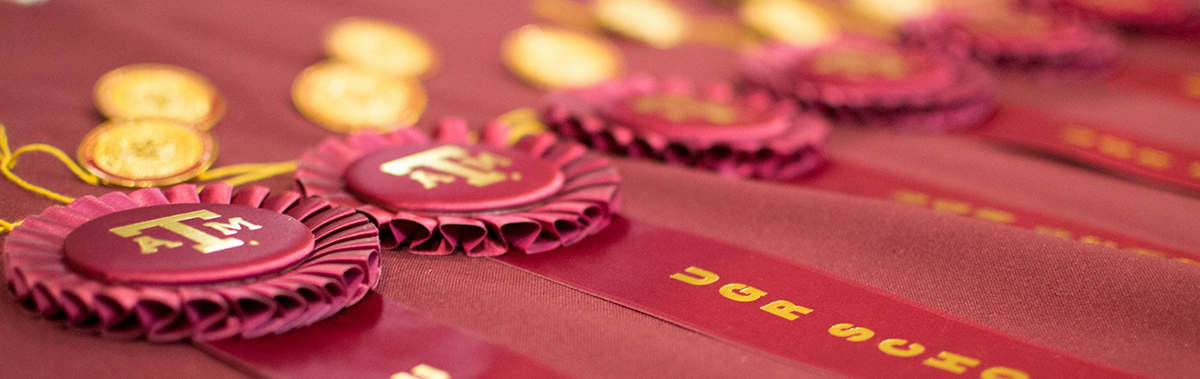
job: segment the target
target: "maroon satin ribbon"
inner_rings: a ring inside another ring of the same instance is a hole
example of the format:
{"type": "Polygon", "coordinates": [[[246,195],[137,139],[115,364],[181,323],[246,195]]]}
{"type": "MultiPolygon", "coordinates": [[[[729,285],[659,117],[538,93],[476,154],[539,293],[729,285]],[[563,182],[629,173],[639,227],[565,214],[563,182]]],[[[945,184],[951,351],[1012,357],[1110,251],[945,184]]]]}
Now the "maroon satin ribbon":
{"type": "Polygon", "coordinates": [[[1064,218],[1040,213],[1009,204],[951,190],[904,177],[842,162],[833,162],[815,177],[795,180],[793,184],[859,196],[891,200],[929,208],[941,212],[992,221],[1038,232],[1045,235],[1124,250],[1134,254],[1154,256],[1200,267],[1200,253],[1183,250],[1155,243],[1118,231],[1099,228],[1064,218]]]}
{"type": "Polygon", "coordinates": [[[571,378],[518,353],[486,341],[459,329],[432,320],[406,307],[372,292],[359,303],[328,319],[310,326],[279,335],[246,340],[236,339],[197,343],[200,348],[237,367],[261,376],[291,378],[395,378],[414,379],[525,378],[571,378]]]}
{"type": "Polygon", "coordinates": [[[1171,98],[1200,105],[1200,66],[1191,72],[1137,64],[1127,64],[1103,85],[1118,90],[1130,90],[1158,95],[1167,98],[1171,98]]]}
{"type": "Polygon", "coordinates": [[[991,121],[976,133],[985,137],[1031,147],[1104,168],[1200,191],[1200,152],[1163,143],[1150,141],[1100,124],[1070,119],[1022,107],[1007,105],[1002,107],[991,121]]]}
{"type": "Polygon", "coordinates": [[[857,377],[878,377],[882,372],[893,378],[985,378],[994,379],[1082,377],[1093,378],[1141,378],[963,320],[871,288],[852,283],[814,269],[774,257],[681,232],[618,218],[603,232],[580,243],[551,254],[501,256],[494,259],[579,290],[640,311],[709,336],[792,362],[857,377]]]}

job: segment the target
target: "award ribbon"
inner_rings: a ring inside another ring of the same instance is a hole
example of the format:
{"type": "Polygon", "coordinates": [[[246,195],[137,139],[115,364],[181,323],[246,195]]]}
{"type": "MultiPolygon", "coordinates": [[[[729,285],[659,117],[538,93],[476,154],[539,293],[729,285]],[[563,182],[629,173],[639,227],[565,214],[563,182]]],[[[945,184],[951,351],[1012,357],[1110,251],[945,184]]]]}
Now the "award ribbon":
{"type": "Polygon", "coordinates": [[[526,378],[570,378],[529,358],[451,326],[439,323],[409,308],[371,292],[358,304],[323,322],[284,334],[247,340],[237,339],[197,343],[199,348],[236,366],[263,376],[293,378],[380,378],[403,379],[526,378]]]}
{"type": "Polygon", "coordinates": [[[790,182],[794,184],[860,196],[884,199],[930,208],[935,211],[991,221],[1033,231],[1053,237],[1124,250],[1137,254],[1158,257],[1181,263],[1200,266],[1200,254],[1157,244],[1124,233],[1103,229],[1055,216],[1043,214],[965,193],[957,192],[897,175],[890,174],[843,162],[832,162],[821,174],[790,182]]]}
{"type": "Polygon", "coordinates": [[[1200,67],[1192,71],[1170,69],[1161,67],[1154,67],[1147,65],[1131,65],[1124,66],[1105,84],[1116,89],[1131,89],[1189,102],[1193,104],[1200,104],[1200,67]]]}
{"type": "Polygon", "coordinates": [[[1101,124],[1072,120],[1046,113],[1012,105],[1003,107],[986,126],[978,129],[976,133],[986,138],[1030,147],[1107,169],[1181,186],[1193,190],[1200,190],[1200,153],[1158,142],[1151,141],[1101,124]]]}
{"type": "Polygon", "coordinates": [[[492,258],[554,281],[671,322],[700,333],[788,361],[813,366],[854,377],[872,377],[883,371],[896,378],[959,378],[960,374],[989,379],[1014,379],[1072,377],[1107,378],[1141,378],[1024,340],[813,269],[774,257],[700,237],[624,219],[615,219],[610,227],[590,239],[552,255],[508,255],[492,258]]]}
{"type": "MultiPolygon", "coordinates": [[[[1046,235],[1114,248],[1119,248],[1139,254],[1159,257],[1186,264],[1200,265],[1200,254],[1152,243],[1138,237],[1052,216],[995,203],[973,195],[952,191],[905,177],[888,174],[867,168],[835,161],[822,168],[815,174],[797,178],[787,178],[786,183],[835,191],[854,195],[894,200],[915,205],[927,206],[937,211],[980,218],[1034,231],[1046,235]]],[[[547,126],[531,118],[537,116],[526,109],[518,109],[500,117],[525,126],[522,133],[534,133],[549,130],[547,126]]],[[[1019,125],[1038,125],[1036,118],[1025,123],[1014,122],[1008,124],[1019,125]]],[[[996,133],[989,127],[978,133],[996,133]]],[[[1029,135],[1022,131],[1011,133],[1018,136],[1029,135]]],[[[1029,126],[1030,129],[1045,130],[1029,126]]]]}

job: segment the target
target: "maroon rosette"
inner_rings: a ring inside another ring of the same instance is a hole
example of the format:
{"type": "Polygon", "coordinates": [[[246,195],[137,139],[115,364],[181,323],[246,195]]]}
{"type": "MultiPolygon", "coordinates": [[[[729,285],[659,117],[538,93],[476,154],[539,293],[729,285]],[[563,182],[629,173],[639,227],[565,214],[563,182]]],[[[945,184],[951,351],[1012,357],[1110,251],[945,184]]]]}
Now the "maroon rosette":
{"type": "Polygon", "coordinates": [[[700,88],[691,81],[676,78],[661,80],[642,75],[634,76],[588,88],[565,91],[549,96],[541,113],[546,124],[562,136],[577,140],[595,149],[621,155],[650,159],[711,170],[729,176],[775,180],[796,177],[811,171],[824,161],[824,147],[829,131],[828,123],[815,114],[799,112],[794,103],[774,101],[769,93],[760,91],[738,97],[727,83],[713,83],[700,88]]]}
{"type": "Polygon", "coordinates": [[[144,338],[151,341],[214,340],[238,336],[249,338],[280,333],[317,322],[359,301],[378,281],[380,266],[377,229],[363,216],[346,207],[335,206],[319,198],[305,198],[295,192],[272,193],[264,187],[246,187],[236,191],[224,184],[209,184],[198,194],[195,185],[181,185],[162,190],[154,188],[80,198],[66,206],[55,206],[29,218],[9,235],[4,246],[5,277],[20,304],[44,318],[62,323],[68,328],[120,339],[144,338]]]}
{"type": "Polygon", "coordinates": [[[869,126],[881,126],[908,130],[946,132],[974,126],[995,110],[996,82],[980,65],[937,52],[901,46],[866,37],[849,36],[838,42],[812,48],[800,48],[779,44],[766,46],[746,59],[743,69],[743,79],[750,86],[768,89],[777,96],[793,98],[806,107],[820,111],[837,120],[869,126]]]}
{"type": "Polygon", "coordinates": [[[430,136],[412,127],[385,134],[365,133],[327,140],[301,157],[296,177],[299,186],[306,194],[322,197],[334,203],[353,207],[371,216],[379,224],[385,247],[396,248],[415,254],[444,255],[462,251],[469,256],[497,256],[512,250],[527,253],[541,253],[578,242],[604,228],[618,210],[620,177],[608,161],[576,143],[561,141],[549,134],[526,136],[510,147],[507,127],[497,121],[485,126],[474,143],[465,122],[454,118],[441,121],[430,136]]]}
{"type": "Polygon", "coordinates": [[[1198,15],[1196,5],[1184,0],[1027,0],[1026,3],[1035,8],[1054,10],[1066,15],[1101,21],[1126,29],[1141,31],[1167,31],[1176,30],[1187,24],[1195,22],[1198,15]]]}
{"type": "Polygon", "coordinates": [[[994,68],[1029,74],[1038,78],[1087,77],[1110,70],[1118,63],[1123,47],[1117,36],[1112,32],[1076,18],[1056,17],[1035,11],[985,7],[984,10],[966,10],[936,27],[902,29],[899,34],[905,43],[921,47],[939,49],[955,55],[970,57],[994,68]]]}

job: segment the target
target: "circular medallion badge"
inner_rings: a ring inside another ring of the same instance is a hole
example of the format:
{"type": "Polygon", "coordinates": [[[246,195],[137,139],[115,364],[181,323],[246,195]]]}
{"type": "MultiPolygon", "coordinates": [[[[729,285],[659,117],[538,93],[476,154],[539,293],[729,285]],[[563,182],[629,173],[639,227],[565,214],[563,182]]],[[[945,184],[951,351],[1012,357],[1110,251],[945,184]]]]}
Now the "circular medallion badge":
{"type": "Polygon", "coordinates": [[[221,117],[224,111],[224,101],[214,86],[201,75],[179,67],[161,64],[136,64],[119,68],[104,75],[96,83],[94,93],[96,104],[101,113],[112,119],[121,120],[153,118],[172,120],[204,130],[211,128],[221,117]]]}
{"type": "Polygon", "coordinates": [[[715,83],[699,88],[692,82],[680,79],[661,80],[641,75],[635,75],[625,79],[587,88],[560,92],[547,98],[541,117],[549,127],[564,137],[577,140],[595,149],[617,154],[665,161],[670,163],[703,168],[731,176],[778,180],[796,177],[811,171],[823,162],[825,142],[830,126],[816,114],[799,112],[790,102],[778,102],[763,90],[738,97],[729,84],[715,83]]]}
{"type": "Polygon", "coordinates": [[[478,138],[470,138],[466,122],[449,118],[438,124],[431,136],[411,127],[385,134],[361,133],[342,138],[331,138],[303,155],[295,175],[300,188],[308,195],[318,196],[336,204],[352,207],[371,216],[380,226],[384,246],[415,254],[443,255],[461,252],[469,256],[495,256],[510,252],[539,253],[573,244],[604,229],[618,209],[620,177],[608,161],[580,145],[559,140],[548,134],[529,135],[510,147],[508,126],[495,121],[478,132],[478,138]]]}
{"type": "Polygon", "coordinates": [[[381,73],[405,77],[413,77],[425,75],[433,68],[436,60],[432,47],[420,36],[399,26],[384,21],[358,18],[347,18],[336,23],[327,30],[325,38],[325,49],[328,55],[340,61],[381,73]]]}
{"type": "Polygon", "coordinates": [[[849,36],[835,43],[807,49],[780,44],[768,46],[746,59],[743,69],[743,80],[751,86],[768,90],[778,96],[794,99],[807,108],[819,111],[839,121],[861,125],[934,132],[944,132],[976,126],[995,109],[996,82],[982,66],[937,52],[904,47],[872,38],[849,36]]]}
{"type": "Polygon", "coordinates": [[[130,187],[148,187],[175,184],[194,178],[213,164],[217,154],[216,142],[208,133],[177,122],[164,119],[142,119],[138,120],[113,120],[100,125],[85,136],[78,149],[78,158],[83,167],[101,179],[103,183],[130,187]]]}
{"type": "Polygon", "coordinates": [[[322,320],[359,301],[378,281],[380,270],[378,229],[354,210],[293,192],[272,193],[265,188],[252,186],[235,189],[217,182],[198,191],[194,185],[142,189],[129,193],[113,192],[100,197],[82,197],[65,206],[55,206],[27,219],[5,239],[3,250],[4,276],[19,303],[43,318],[62,323],[68,328],[118,339],[144,338],[151,341],[214,340],[237,336],[248,338],[280,333],[322,320]]]}
{"type": "Polygon", "coordinates": [[[419,83],[411,79],[401,78],[362,69],[338,62],[321,62],[306,68],[294,81],[292,89],[293,102],[298,110],[310,120],[335,132],[350,133],[361,130],[387,131],[411,125],[417,121],[425,108],[427,99],[424,90],[419,83]]]}
{"type": "Polygon", "coordinates": [[[363,156],[347,167],[344,178],[347,188],[356,195],[373,204],[379,204],[392,211],[408,210],[413,211],[464,212],[510,209],[542,200],[552,195],[562,187],[563,177],[562,172],[550,164],[511,150],[482,145],[440,144],[413,144],[379,150],[363,156]]]}
{"type": "Polygon", "coordinates": [[[86,223],[70,233],[64,243],[65,259],[68,265],[77,271],[102,281],[160,285],[212,284],[239,280],[281,271],[295,265],[309,253],[313,246],[313,235],[304,224],[291,217],[262,209],[222,204],[171,204],[131,209],[106,215],[86,223]]]}
{"type": "Polygon", "coordinates": [[[513,73],[523,80],[535,86],[545,88],[567,88],[593,85],[617,77],[623,71],[624,61],[619,50],[614,46],[596,37],[560,28],[541,27],[529,25],[521,28],[506,36],[503,45],[503,58],[506,65],[513,73]]]}

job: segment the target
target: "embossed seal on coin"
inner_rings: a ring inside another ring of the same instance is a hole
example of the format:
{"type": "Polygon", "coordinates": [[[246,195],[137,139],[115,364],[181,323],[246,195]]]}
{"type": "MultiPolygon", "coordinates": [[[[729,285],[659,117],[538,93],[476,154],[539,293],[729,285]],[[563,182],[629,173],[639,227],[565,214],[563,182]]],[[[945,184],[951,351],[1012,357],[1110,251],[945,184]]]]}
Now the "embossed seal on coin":
{"type": "Polygon", "coordinates": [[[292,93],[295,106],[302,114],[314,122],[336,132],[349,133],[361,130],[388,131],[411,125],[417,121],[425,109],[427,99],[424,89],[417,81],[378,73],[337,62],[327,61],[315,64],[305,69],[293,82],[292,93]]]}
{"type": "Polygon", "coordinates": [[[100,178],[102,183],[130,187],[148,187],[175,184],[194,178],[213,164],[217,154],[216,141],[207,133],[178,122],[162,119],[141,119],[137,120],[113,120],[100,125],[87,134],[78,149],[78,158],[83,167],[100,178]]]}
{"type": "Polygon", "coordinates": [[[590,86],[612,79],[620,75],[624,69],[624,60],[619,50],[614,46],[596,37],[559,28],[528,25],[509,34],[503,41],[503,58],[506,65],[516,76],[535,86],[545,88],[564,88],[590,86]]]}
{"type": "Polygon", "coordinates": [[[324,46],[327,54],[336,60],[377,72],[404,77],[414,77],[424,75],[432,69],[436,61],[435,54],[431,46],[421,37],[415,33],[397,25],[385,21],[359,18],[345,18],[332,26],[326,31],[324,46]]]}
{"type": "Polygon", "coordinates": [[[210,129],[224,114],[224,101],[214,86],[201,75],[180,67],[162,64],[135,64],[119,68],[102,76],[95,85],[94,94],[96,105],[100,112],[111,119],[132,119],[155,118],[167,119],[190,125],[203,130],[210,129]]]}

